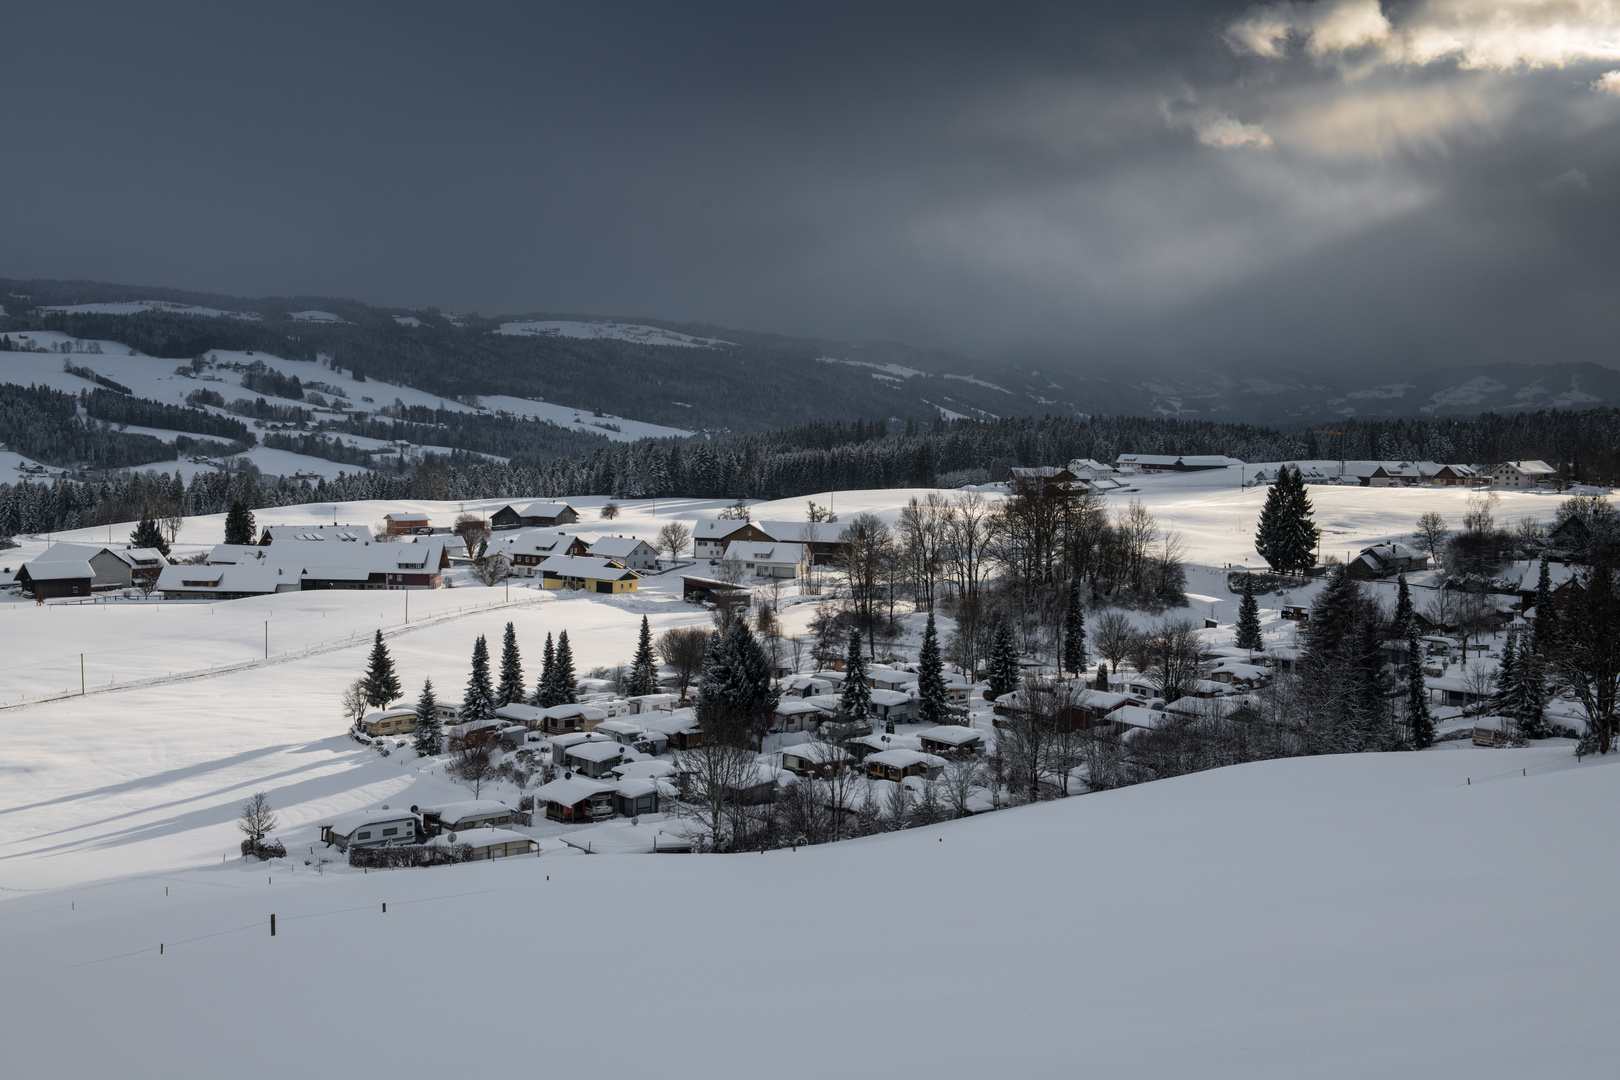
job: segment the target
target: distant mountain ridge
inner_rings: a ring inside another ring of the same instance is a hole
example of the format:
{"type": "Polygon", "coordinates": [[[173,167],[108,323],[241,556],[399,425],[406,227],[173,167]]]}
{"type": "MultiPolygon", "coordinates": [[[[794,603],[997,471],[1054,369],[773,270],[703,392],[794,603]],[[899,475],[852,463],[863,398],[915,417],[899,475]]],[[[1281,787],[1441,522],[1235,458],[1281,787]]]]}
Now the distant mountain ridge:
{"type": "Polygon", "coordinates": [[[1118,361],[1075,368],[988,361],[891,342],[836,342],[648,318],[612,318],[572,313],[526,313],[486,317],[471,313],[378,307],[342,298],[300,296],[251,299],[203,292],[94,282],[0,279],[0,330],[57,329],[80,336],[124,341],[152,355],[186,359],[208,349],[249,349],[327,363],[461,401],[507,394],[692,430],[754,431],[817,420],[975,418],[1027,415],[1154,415],[1292,426],[1350,418],[1442,417],[1548,408],[1579,409],[1620,404],[1620,372],[1594,364],[1491,364],[1395,373],[1369,368],[1324,372],[1267,364],[1181,370],[1118,361]]]}

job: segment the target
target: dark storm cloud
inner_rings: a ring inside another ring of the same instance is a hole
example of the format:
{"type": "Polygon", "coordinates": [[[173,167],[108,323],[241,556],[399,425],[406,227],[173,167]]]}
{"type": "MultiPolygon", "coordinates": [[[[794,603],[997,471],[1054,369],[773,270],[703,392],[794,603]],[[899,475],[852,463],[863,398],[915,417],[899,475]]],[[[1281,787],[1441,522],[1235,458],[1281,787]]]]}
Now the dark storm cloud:
{"type": "Polygon", "coordinates": [[[1054,361],[1138,357],[1189,363],[1609,359],[1615,326],[1616,123],[1620,108],[1615,5],[1575,0],[1552,4],[1327,0],[1301,4],[1027,5],[555,5],[168,7],[47,5],[7,9],[0,83],[7,105],[7,153],[0,174],[0,275],[98,278],[251,294],[333,294],[387,304],[658,316],[843,338],[876,336],[1054,361]]]}

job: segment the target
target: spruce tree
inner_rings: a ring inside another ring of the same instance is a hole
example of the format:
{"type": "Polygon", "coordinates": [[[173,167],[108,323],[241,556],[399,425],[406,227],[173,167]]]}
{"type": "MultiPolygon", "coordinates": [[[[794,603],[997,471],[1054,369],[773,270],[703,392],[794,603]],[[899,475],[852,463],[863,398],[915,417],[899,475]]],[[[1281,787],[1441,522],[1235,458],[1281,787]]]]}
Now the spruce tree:
{"type": "Polygon", "coordinates": [[[1107,692],[1110,688],[1108,666],[1106,660],[1099,662],[1098,670],[1096,678],[1096,689],[1107,692]]]}
{"type": "Polygon", "coordinates": [[[1312,521],[1314,513],[1300,469],[1296,467],[1291,472],[1292,478],[1288,485],[1288,505],[1285,520],[1287,524],[1283,539],[1285,554],[1291,571],[1302,572],[1315,564],[1319,531],[1312,521]]]}
{"type": "Polygon", "coordinates": [[[1544,556],[1540,562],[1535,604],[1536,613],[1531,642],[1533,651],[1543,657],[1549,657],[1557,648],[1560,637],[1559,613],[1552,589],[1548,560],[1544,556]]]}
{"type": "Polygon", "coordinates": [[[1517,650],[1517,634],[1510,631],[1503,646],[1501,659],[1498,663],[1496,692],[1493,696],[1492,705],[1501,715],[1514,716],[1515,698],[1519,688],[1516,684],[1517,650]]]}
{"type": "Polygon", "coordinates": [[[156,549],[166,556],[170,553],[170,548],[155,520],[151,518],[143,516],[129,537],[131,542],[135,547],[156,549]]]}
{"type": "Polygon", "coordinates": [[[520,653],[516,638],[514,622],[508,622],[505,627],[501,661],[499,686],[495,696],[498,705],[524,702],[525,686],[520,653]]]}
{"type": "Polygon", "coordinates": [[[1404,573],[1398,576],[1398,593],[1392,628],[1394,637],[1404,640],[1413,634],[1416,628],[1414,608],[1408,584],[1404,573]]]}
{"type": "Polygon", "coordinates": [[[442,752],[442,731],[437,712],[437,705],[432,686],[431,679],[426,679],[416,707],[416,728],[414,746],[419,756],[435,756],[442,752]]]}
{"type": "Polygon", "coordinates": [[[993,635],[987,677],[988,687],[985,697],[995,699],[1018,690],[1020,674],[1015,638],[1010,623],[1003,619],[998,621],[993,635]]]}
{"type": "Polygon", "coordinates": [[[724,633],[713,636],[706,656],[697,709],[697,717],[707,739],[729,745],[743,745],[758,739],[767,729],[768,720],[778,701],[769,659],[745,622],[739,618],[724,633]]]}
{"type": "Polygon", "coordinates": [[[644,615],[641,625],[637,648],[632,660],[629,684],[629,693],[633,696],[647,695],[656,693],[658,688],[657,665],[654,653],[648,618],[644,615]]]}
{"type": "Polygon", "coordinates": [[[856,718],[866,718],[872,714],[871,691],[866,660],[861,645],[861,635],[858,627],[851,627],[846,657],[845,677],[840,695],[840,707],[845,714],[856,718]]]}
{"type": "Polygon", "coordinates": [[[554,672],[555,650],[552,635],[548,632],[544,646],[541,673],[531,703],[538,707],[549,707],[558,703],[554,698],[554,672]]]}
{"type": "Polygon", "coordinates": [[[1255,542],[1256,550],[1273,570],[1292,573],[1302,571],[1314,565],[1318,529],[1312,522],[1313,511],[1300,470],[1283,465],[1270,488],[1258,522],[1255,542]]]}
{"type": "Polygon", "coordinates": [[[565,629],[559,633],[553,668],[553,678],[554,694],[557,699],[555,704],[570,704],[577,703],[577,679],[567,632],[565,629]]]}
{"type": "Polygon", "coordinates": [[[1435,743],[1435,725],[1429,709],[1429,694],[1418,649],[1419,645],[1415,629],[1409,632],[1407,640],[1409,657],[1407,703],[1407,721],[1411,742],[1415,749],[1426,749],[1435,743]]]}
{"type": "Polygon", "coordinates": [[[1547,701],[1545,666],[1543,658],[1521,643],[1516,671],[1518,690],[1515,696],[1515,715],[1522,735],[1528,739],[1548,738],[1552,733],[1546,721],[1544,712],[1547,701]]]}
{"type": "Polygon", "coordinates": [[[402,692],[402,686],[395,672],[392,660],[379,628],[375,635],[374,644],[370,654],[366,673],[362,680],[363,690],[367,703],[376,708],[384,708],[391,702],[398,699],[402,692]]]}
{"type": "Polygon", "coordinates": [[[1077,676],[1083,672],[1086,660],[1085,625],[1078,579],[1071,579],[1070,584],[1064,626],[1063,655],[1062,668],[1077,676]]]}
{"type": "Polygon", "coordinates": [[[949,716],[948,700],[934,616],[931,611],[928,615],[918,661],[918,695],[919,709],[922,722],[930,724],[943,724],[949,716]]]}
{"type": "Polygon", "coordinates": [[[1289,471],[1285,465],[1268,489],[1265,501],[1258,519],[1255,540],[1255,549],[1273,571],[1285,570],[1283,536],[1287,502],[1284,480],[1289,471]]]}
{"type": "Polygon", "coordinates": [[[472,668],[464,696],[459,719],[462,724],[494,719],[497,706],[491,681],[489,654],[486,639],[480,634],[475,643],[472,656],[472,668]]]}
{"type": "Polygon", "coordinates": [[[227,513],[224,529],[224,543],[236,545],[250,545],[254,543],[255,522],[252,512],[240,501],[233,501],[227,513]]]}
{"type": "Polygon", "coordinates": [[[1253,590],[1252,578],[1245,574],[1236,628],[1235,643],[1237,647],[1247,649],[1252,653],[1263,650],[1264,646],[1259,609],[1253,590]]]}

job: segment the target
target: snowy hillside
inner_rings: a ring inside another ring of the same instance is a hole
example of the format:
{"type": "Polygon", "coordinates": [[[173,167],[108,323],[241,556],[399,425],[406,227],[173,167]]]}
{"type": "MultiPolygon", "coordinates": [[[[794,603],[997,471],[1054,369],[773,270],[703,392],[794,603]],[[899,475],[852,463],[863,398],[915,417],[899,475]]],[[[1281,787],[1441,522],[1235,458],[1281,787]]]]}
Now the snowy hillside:
{"type": "Polygon", "coordinates": [[[589,339],[619,340],[651,345],[686,347],[704,347],[731,344],[717,339],[695,337],[653,326],[613,322],[591,322],[550,320],[506,322],[500,325],[498,333],[509,335],[529,335],[589,339]]]}

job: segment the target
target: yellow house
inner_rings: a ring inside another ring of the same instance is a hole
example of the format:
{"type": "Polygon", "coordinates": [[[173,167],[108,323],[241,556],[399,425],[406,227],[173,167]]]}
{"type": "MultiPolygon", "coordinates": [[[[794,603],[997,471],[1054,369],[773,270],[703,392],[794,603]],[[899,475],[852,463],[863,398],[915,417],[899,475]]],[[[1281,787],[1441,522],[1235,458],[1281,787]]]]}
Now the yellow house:
{"type": "Polygon", "coordinates": [[[612,559],[571,556],[554,556],[545,560],[540,567],[543,587],[547,589],[584,591],[606,594],[630,593],[637,591],[638,574],[612,559]]]}

